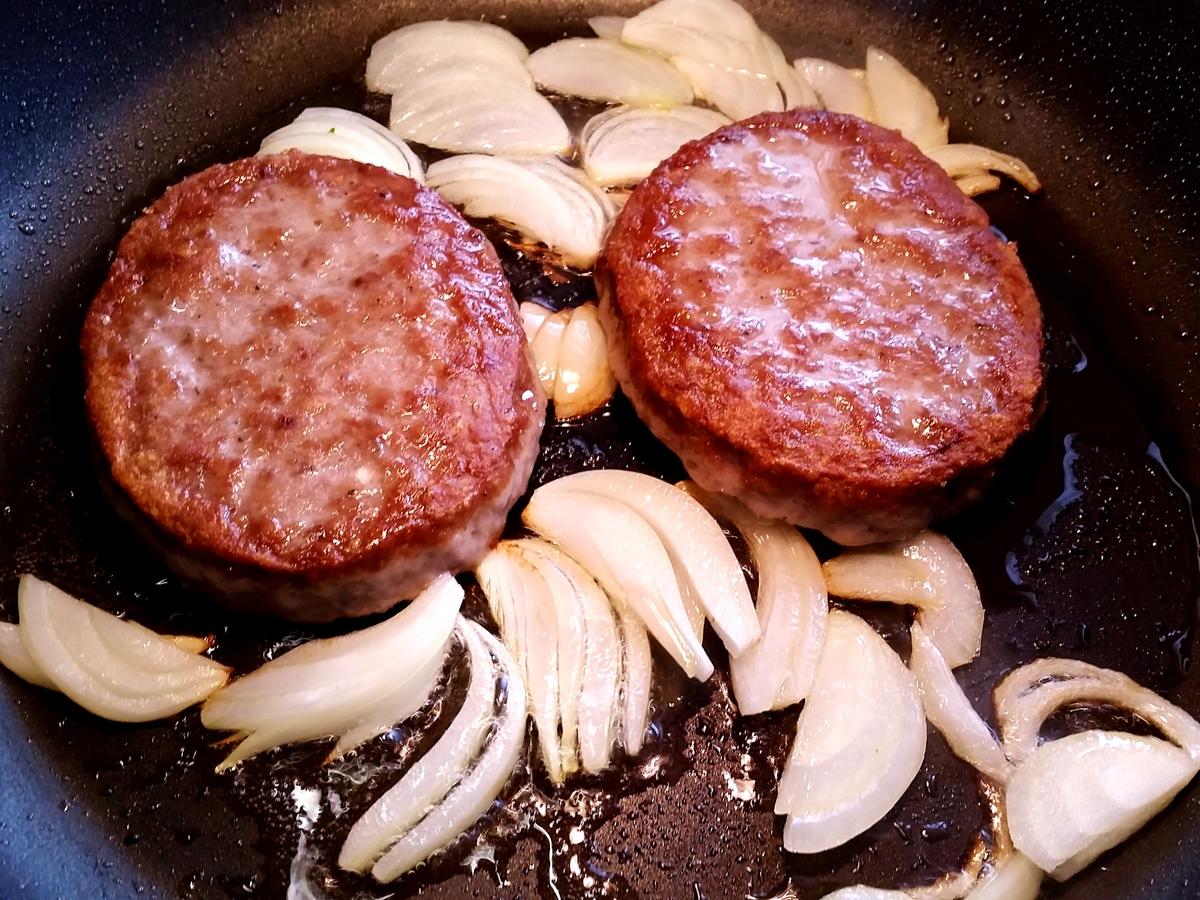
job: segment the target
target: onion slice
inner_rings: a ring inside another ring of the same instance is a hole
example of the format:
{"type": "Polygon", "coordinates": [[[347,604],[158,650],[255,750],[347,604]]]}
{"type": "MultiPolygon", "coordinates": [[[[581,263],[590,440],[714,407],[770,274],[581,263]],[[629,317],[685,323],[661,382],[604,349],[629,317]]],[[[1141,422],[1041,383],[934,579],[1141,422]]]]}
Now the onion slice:
{"type": "Polygon", "coordinates": [[[804,700],[811,686],[825,638],[829,602],[820,563],[803,535],[788,523],[760,519],[734,498],[706,492],[687,481],[680,485],[716,516],[730,523],[743,535],[758,573],[756,612],[762,638],[730,661],[733,691],[739,710],[745,716],[775,709],[782,709],[804,700]]]}
{"type": "Polygon", "coordinates": [[[1018,766],[1008,784],[1005,796],[1009,829],[1015,848],[1060,882],[1072,876],[1105,851],[1124,841],[1164,808],[1196,773],[1199,765],[1182,750],[1161,739],[1091,729],[1043,744],[1018,766]]]}
{"type": "Polygon", "coordinates": [[[917,606],[918,621],[952,669],[968,663],[978,654],[981,644],[984,612],[974,577],[962,556],[947,538],[926,530],[908,541],[852,550],[826,562],[823,568],[830,594],[847,599],[878,601],[917,606]]]}
{"type": "Polygon", "coordinates": [[[930,723],[942,733],[953,752],[986,776],[1000,783],[1006,782],[1013,768],[1006,757],[996,736],[972,706],[940,652],[918,623],[911,628],[911,651],[909,666],[919,685],[923,707],[930,723]]]}
{"type": "Polygon", "coordinates": [[[855,885],[839,889],[831,893],[822,896],[822,900],[911,900],[911,895],[903,891],[884,889],[862,885],[855,885]]]}
{"type": "Polygon", "coordinates": [[[519,303],[519,310],[523,328],[528,342],[532,342],[541,326],[553,315],[554,311],[537,303],[529,301],[519,303]]]}
{"type": "Polygon", "coordinates": [[[11,623],[0,623],[0,664],[28,683],[39,687],[56,690],[56,686],[27,651],[22,640],[19,626],[11,623]]]}
{"type": "Polygon", "coordinates": [[[972,197],[1000,189],[1001,183],[999,176],[982,173],[966,175],[955,179],[955,183],[966,196],[972,197]]]}
{"type": "Polygon", "coordinates": [[[420,160],[406,144],[386,128],[365,115],[344,109],[317,107],[306,109],[290,124],[269,134],[263,141],[257,155],[262,156],[294,149],[307,153],[349,159],[384,168],[419,182],[423,181],[423,167],[420,160]]]}
{"type": "Polygon", "coordinates": [[[691,102],[693,93],[688,81],[664,59],[646,51],[601,38],[568,38],[539,49],[530,56],[527,64],[537,84],[544,89],[568,96],[638,106],[685,104],[691,102]]]}
{"type": "Polygon", "coordinates": [[[207,658],[184,650],[170,640],[136,623],[112,615],[75,598],[33,575],[22,575],[18,591],[20,644],[37,673],[76,703],[99,717],[124,722],[143,722],[168,717],[204,699],[226,682],[230,670],[207,658]]]}
{"type": "Polygon", "coordinates": [[[689,56],[671,56],[671,63],[688,78],[697,97],[709,103],[722,113],[734,120],[741,120],[766,111],[779,111],[784,109],[783,96],[775,77],[763,72],[726,66],[689,56]]]}
{"type": "Polygon", "coordinates": [[[530,348],[539,380],[547,397],[553,399],[555,393],[558,369],[563,339],[570,317],[570,310],[561,310],[547,316],[530,340],[530,348]]]}
{"type": "Polygon", "coordinates": [[[875,47],[870,47],[867,52],[866,67],[866,81],[875,113],[874,121],[878,124],[898,131],[925,152],[948,142],[948,120],[941,117],[937,102],[932,93],[919,79],[891,55],[875,47]]]}
{"type": "Polygon", "coordinates": [[[388,846],[408,832],[450,791],[482,747],[494,715],[496,671],[482,628],[459,617],[456,632],[466,650],[470,676],[466,699],[446,730],[430,750],[416,761],[396,784],[374,802],[353,826],[340,851],[339,866],[350,871],[365,872],[388,846]]]}
{"type": "Polygon", "coordinates": [[[1001,173],[1015,180],[1031,194],[1041,191],[1041,183],[1031,168],[1017,157],[974,144],[946,144],[942,146],[933,147],[925,152],[955,179],[993,172],[1001,173]]]}
{"type": "Polygon", "coordinates": [[[497,661],[500,682],[507,692],[502,708],[496,710],[494,732],[483,753],[462,780],[417,824],[396,841],[371,869],[372,876],[382,883],[395,879],[446,846],[477,821],[490,807],[511,776],[520,758],[525,736],[525,689],[513,661],[502,644],[473,622],[465,627],[477,629],[480,638],[497,661]]]}
{"type": "Polygon", "coordinates": [[[751,14],[733,0],[661,0],[626,21],[620,38],[624,43],[652,50],[666,56],[684,56],[709,62],[718,66],[759,72],[765,68],[760,41],[761,32],[751,14]]]}
{"type": "Polygon", "coordinates": [[[713,665],[690,627],[676,575],[666,548],[651,525],[628,505],[597,494],[551,487],[554,482],[536,489],[521,517],[527,526],[577,560],[619,605],[634,613],[687,674],[702,681],[712,675],[713,665]]]}
{"type": "Polygon", "coordinates": [[[1013,851],[995,864],[992,869],[982,877],[966,896],[966,900],[1037,900],[1045,874],[1029,858],[1018,852],[1013,851]]]}
{"type": "Polygon", "coordinates": [[[704,506],[685,491],[649,475],[624,470],[604,469],[576,473],[546,484],[540,490],[549,496],[559,491],[580,491],[609,498],[624,504],[634,511],[652,527],[668,553],[680,586],[703,610],[732,656],[736,658],[760,638],[760,626],[741,567],[720,526],[704,506]]]}
{"type": "Polygon", "coordinates": [[[589,18],[588,25],[597,37],[613,41],[620,41],[627,18],[619,16],[603,15],[589,18]]]}
{"type": "Polygon", "coordinates": [[[816,91],[802,72],[788,63],[778,44],[768,34],[760,33],[760,40],[764,56],[767,62],[769,74],[775,78],[782,93],[784,109],[805,108],[821,108],[822,104],[816,91]]]}
{"type": "Polygon", "coordinates": [[[646,627],[631,611],[622,605],[617,607],[617,619],[620,630],[623,650],[622,665],[624,676],[622,685],[619,727],[621,742],[627,754],[635,756],[641,752],[648,725],[652,678],[652,657],[646,627]]]}
{"type": "Polygon", "coordinates": [[[829,614],[826,639],[813,685],[798,721],[796,736],[779,787],[774,811],[788,816],[784,831],[784,847],[793,853],[816,853],[841,845],[879,821],[901,797],[920,769],[925,751],[926,729],[917,682],[896,654],[870,626],[853,615],[836,609],[829,614]]]}
{"type": "Polygon", "coordinates": [[[559,607],[561,620],[575,620],[575,615],[562,615],[562,607],[575,603],[583,622],[584,649],[583,670],[579,677],[580,688],[572,690],[576,677],[568,657],[560,628],[560,695],[562,702],[563,757],[567,760],[572,754],[568,707],[568,697],[578,696],[578,756],[584,771],[597,772],[609,765],[615,737],[616,707],[622,676],[622,650],[621,639],[609,599],[590,575],[572,559],[552,545],[537,539],[524,539],[514,543],[546,581],[559,607]]]}
{"type": "Polygon", "coordinates": [[[668,109],[647,109],[620,107],[605,111],[590,119],[584,127],[580,139],[583,167],[596,183],[605,187],[634,185],[649,175],[655,167],[689,141],[700,139],[730,122],[729,118],[715,111],[692,106],[678,106],[668,109]]]}
{"type": "Polygon", "coordinates": [[[556,417],[560,419],[572,418],[592,412],[604,405],[612,395],[616,386],[616,380],[609,364],[608,346],[596,303],[588,302],[569,310],[569,318],[561,340],[554,387],[553,400],[556,417]]]}
{"type": "Polygon", "coordinates": [[[796,68],[812,86],[825,108],[831,111],[856,116],[868,121],[875,121],[875,110],[866,81],[865,71],[860,69],[848,69],[828,60],[813,58],[802,58],[795,61],[796,68]]]}
{"type": "Polygon", "coordinates": [[[462,588],[448,575],[440,576],[404,609],[377,625],[338,637],[312,641],[287,652],[248,675],[238,679],[209,698],[202,709],[201,719],[206,728],[234,731],[247,736],[218,768],[218,772],[270,747],[346,733],[359,725],[363,717],[391,699],[402,707],[416,703],[430,682],[422,678],[432,657],[443,654],[463,598],[462,588]]]}
{"type": "Polygon", "coordinates": [[[366,82],[369,90],[381,93],[398,93],[432,70],[472,70],[477,74],[528,88],[534,85],[524,64],[529,54],[523,43],[508,31],[492,24],[475,21],[428,21],[410,25],[392,32],[375,42],[366,65],[366,82]]]}
{"type": "Polygon", "coordinates": [[[461,207],[470,216],[495,219],[514,228],[528,238],[545,244],[560,255],[567,264],[587,268],[593,264],[601,248],[614,209],[607,196],[580,171],[552,157],[501,158],[472,154],[440,160],[429,167],[426,182],[447,200],[461,207]]]}
{"type": "Polygon", "coordinates": [[[1183,710],[1119,672],[1101,668],[1078,660],[1047,658],[1023,666],[1010,673],[994,690],[994,704],[1007,756],[1018,765],[1036,750],[1040,730],[1046,719],[1058,709],[1069,704],[1083,702],[1102,703],[1129,710],[1158,728],[1167,738],[1180,746],[1200,766],[1200,723],[1183,710]]]}

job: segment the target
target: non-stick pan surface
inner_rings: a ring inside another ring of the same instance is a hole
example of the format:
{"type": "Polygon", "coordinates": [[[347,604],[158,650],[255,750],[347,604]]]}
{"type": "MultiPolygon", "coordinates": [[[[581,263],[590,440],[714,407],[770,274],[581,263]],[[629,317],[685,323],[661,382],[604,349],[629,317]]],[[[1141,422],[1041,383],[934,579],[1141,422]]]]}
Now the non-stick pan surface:
{"type": "MultiPolygon", "coordinates": [[[[1030,201],[1011,191],[985,202],[997,226],[1017,242],[1047,311],[1048,408],[1036,432],[1016,449],[983,505],[945,527],[963,548],[980,579],[988,611],[984,656],[962,672],[969,693],[987,709],[991,685],[1007,668],[1040,655],[1074,655],[1123,670],[1200,714],[1200,679],[1189,666],[1200,581],[1187,485],[1200,485],[1200,251],[1197,244],[1197,18],[1191,4],[1069,0],[805,0],[748,4],[788,51],[854,62],[871,42],[892,50],[938,91],[957,138],[1011,150],[1029,161],[1047,184],[1046,198],[1030,201]]],[[[370,42],[398,24],[430,17],[488,17],[535,42],[582,31],[587,14],[629,11],[635,3],[443,2],[129,0],[119,3],[9,3],[0,42],[0,613],[14,617],[16,575],[30,570],[90,599],[180,631],[215,629],[244,666],[289,634],[279,625],[233,622],[183,590],[113,515],[99,494],[82,417],[77,342],[83,314],[129,221],[168,184],[211,163],[251,153],[264,133],[314,103],[361,104],[360,74],[370,42]]],[[[844,849],[809,859],[784,858],[769,798],[794,715],[736,723],[720,686],[678,689],[658,714],[663,735],[620,777],[578,784],[575,803],[499,839],[497,861],[465,866],[461,847],[397,889],[432,897],[588,895],[727,899],[774,895],[790,883],[801,898],[856,880],[886,886],[927,879],[955,865],[983,823],[971,776],[934,735],[924,774],[882,824],[844,849]],[[583,841],[571,844],[570,827],[583,823],[583,841]]],[[[332,792],[352,807],[373,795],[348,773],[322,773],[305,750],[277,755],[237,777],[210,775],[218,756],[191,713],[172,723],[130,728],[98,722],[59,697],[0,678],[0,899],[282,896],[297,838],[297,803],[320,789],[326,817],[332,792]]],[[[1193,897],[1200,888],[1200,786],[1194,785],[1144,832],[1051,896],[1122,898],[1193,897]]],[[[588,425],[551,431],[539,479],[597,462],[670,474],[674,464],[620,404],[588,425]]],[[[543,782],[523,776],[509,793],[513,810],[534,810],[543,782]]],[[[318,851],[350,823],[343,816],[312,832],[318,851]]],[[[527,295],[550,289],[534,273],[517,285],[527,295]]],[[[371,885],[345,881],[335,895],[352,896],[371,885]]],[[[880,624],[899,635],[899,615],[880,624]]],[[[506,830],[502,811],[487,833],[506,830]]]]}

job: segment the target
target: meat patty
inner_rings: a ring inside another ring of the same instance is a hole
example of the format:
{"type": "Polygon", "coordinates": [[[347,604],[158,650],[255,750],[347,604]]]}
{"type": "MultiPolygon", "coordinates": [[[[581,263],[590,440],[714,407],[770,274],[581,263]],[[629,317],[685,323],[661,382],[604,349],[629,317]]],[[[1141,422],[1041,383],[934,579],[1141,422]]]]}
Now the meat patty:
{"type": "Polygon", "coordinates": [[[82,337],[88,413],[117,489],[177,570],[240,609],[311,621],[378,612],[419,591],[434,574],[471,568],[497,539],[509,509],[528,482],[544,419],[545,399],[531,364],[516,305],[491,244],[434,193],[382,168],[293,152],[214,166],[173,187],[132,226],[88,315],[82,337]]]}
{"type": "Polygon", "coordinates": [[[614,371],[642,419],[680,457],[692,478],[705,488],[739,496],[758,513],[820,530],[840,543],[857,544],[905,536],[974,497],[1013,440],[1030,426],[1041,381],[1042,328],[1039,305],[1015,250],[991,232],[987,216],[940,168],[900,135],[846,115],[801,110],[760,115],[682,147],[633,192],[615,224],[597,270],[614,371]]]}

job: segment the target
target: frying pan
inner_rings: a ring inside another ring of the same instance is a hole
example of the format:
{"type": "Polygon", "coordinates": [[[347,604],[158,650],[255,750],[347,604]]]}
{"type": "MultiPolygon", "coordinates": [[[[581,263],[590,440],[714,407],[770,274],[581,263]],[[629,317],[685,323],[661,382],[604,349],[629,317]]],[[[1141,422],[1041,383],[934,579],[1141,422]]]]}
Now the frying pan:
{"type": "MultiPolygon", "coordinates": [[[[1017,243],[1047,311],[1047,411],[1036,431],[1015,448],[983,504],[945,526],[977,572],[988,611],[984,654],[961,673],[969,695],[988,712],[991,686],[1010,667],[1038,656],[1067,654],[1118,668],[1198,714],[1200,678],[1189,666],[1200,579],[1188,485],[1200,485],[1200,250],[1197,241],[1197,18],[1188,3],[1081,0],[807,0],[746,4],[788,51],[854,63],[871,42],[891,50],[936,89],[956,138],[1008,149],[1029,161],[1047,185],[1046,198],[1030,201],[1011,190],[984,201],[996,225],[1017,243]]],[[[153,0],[83,4],[44,0],[6,8],[0,51],[0,613],[14,619],[16,575],[31,570],[88,599],[173,631],[216,631],[229,660],[245,667],[297,637],[279,624],[233,621],[186,592],[120,522],[99,494],[82,416],[77,340],[84,313],[131,218],[169,184],[209,164],[251,153],[262,136],[309,104],[362,104],[361,70],[371,41],[400,24],[430,17],[487,17],[535,43],[582,31],[586,15],[630,12],[637,4],[448,0],[435,4],[355,0],[292,2],[153,0]]],[[[933,734],[924,773],[884,821],[848,847],[810,858],[784,857],[770,800],[795,713],[737,721],[719,678],[713,686],[668,685],[659,699],[655,739],[644,757],[605,779],[580,781],[569,805],[518,823],[546,788],[539,775],[521,774],[484,831],[498,847],[497,859],[466,867],[461,846],[395,888],[428,896],[612,896],[734,898],[775,895],[790,884],[799,898],[858,881],[885,886],[925,881],[956,865],[983,822],[971,775],[933,734]]],[[[62,699],[5,677],[0,682],[0,898],[281,897],[298,837],[296,792],[321,790],[327,844],[350,825],[329,810],[332,793],[356,810],[383,786],[321,771],[311,750],[287,750],[236,776],[212,776],[217,756],[192,713],[172,722],[133,728],[98,722],[62,699]]],[[[1144,831],[1050,897],[1195,897],[1200,875],[1200,788],[1196,783],[1144,831]]],[[[618,400],[607,414],[549,432],[538,481],[589,464],[629,466],[672,476],[678,466],[618,400]]],[[[519,290],[529,296],[551,289],[510,254],[519,290]]],[[[376,754],[436,732],[433,720],[399,733],[376,754]]],[[[366,881],[345,881],[332,896],[385,896],[366,881]]],[[[903,634],[903,616],[879,613],[875,620],[892,639],[903,634]]],[[[1080,727],[1083,714],[1068,712],[1050,727],[1080,727]]]]}

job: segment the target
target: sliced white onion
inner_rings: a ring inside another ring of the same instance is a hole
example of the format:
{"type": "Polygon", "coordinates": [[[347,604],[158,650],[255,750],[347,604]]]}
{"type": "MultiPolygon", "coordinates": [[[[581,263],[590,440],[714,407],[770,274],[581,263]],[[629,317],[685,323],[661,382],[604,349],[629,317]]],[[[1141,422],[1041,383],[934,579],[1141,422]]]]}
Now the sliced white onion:
{"type": "Polygon", "coordinates": [[[1037,900],[1044,876],[1043,872],[1029,858],[1018,852],[1011,852],[982,877],[966,896],[966,900],[1037,900]]]}
{"type": "Polygon", "coordinates": [[[729,118],[715,111],[692,106],[679,106],[668,109],[645,109],[621,107],[605,111],[590,119],[583,129],[580,139],[583,167],[596,183],[604,187],[632,185],[638,183],[651,173],[657,165],[677,151],[684,144],[701,138],[731,122],[729,118]]]}
{"type": "Polygon", "coordinates": [[[617,620],[621,635],[623,656],[622,661],[623,674],[619,730],[622,746],[629,755],[634,756],[641,752],[648,724],[653,670],[651,651],[646,628],[634,613],[622,604],[617,607],[617,620]]]}
{"type": "Polygon", "coordinates": [[[473,622],[466,627],[478,629],[479,636],[497,661],[500,681],[507,691],[503,707],[496,711],[494,732],[483,753],[462,780],[423,819],[391,846],[370,871],[380,883],[394,880],[449,844],[487,812],[511,776],[519,760],[525,737],[525,689],[513,661],[502,644],[473,622]]]}
{"type": "Polygon", "coordinates": [[[440,160],[429,167],[426,181],[448,201],[462,207],[469,216],[493,218],[514,228],[528,238],[544,243],[571,265],[590,268],[598,255],[614,210],[607,196],[580,171],[553,157],[500,158],[473,154],[440,160]]]}
{"type": "Polygon", "coordinates": [[[11,623],[0,623],[0,664],[25,681],[36,686],[56,690],[56,686],[26,650],[22,640],[19,626],[11,623]]]}
{"type": "Polygon", "coordinates": [[[875,110],[866,81],[865,71],[860,69],[848,69],[830,61],[816,58],[802,58],[795,61],[796,68],[813,87],[825,108],[831,111],[856,116],[868,121],[875,121],[875,110]]]}
{"type": "Polygon", "coordinates": [[[820,108],[822,105],[817,93],[802,72],[788,63],[778,44],[763,32],[760,36],[763,53],[769,67],[768,73],[776,79],[782,94],[785,109],[806,108],[820,108]]]}
{"type": "Polygon", "coordinates": [[[628,506],[652,527],[668,553],[680,588],[698,602],[732,656],[737,657],[758,640],[762,632],[741,567],[720,526],[703,505],[686,492],[649,475],[623,470],[606,469],[580,472],[546,484],[540,490],[550,495],[558,491],[581,491],[610,498],[628,506]]]}
{"type": "Polygon", "coordinates": [[[691,628],[669,554],[652,526],[628,505],[603,495],[543,486],[533,493],[522,516],[524,523],[542,537],[558,545],[588,571],[620,607],[628,607],[689,676],[704,681],[711,675],[714,667],[691,628]]]}
{"type": "Polygon", "coordinates": [[[609,400],[616,388],[616,380],[609,364],[608,344],[595,302],[587,302],[571,310],[566,328],[562,337],[555,380],[553,399],[556,418],[561,419],[571,418],[593,412],[609,400]]]}
{"type": "Polygon", "coordinates": [[[207,658],[184,650],[169,639],[131,621],[119,618],[79,600],[30,574],[21,576],[18,593],[20,644],[37,674],[82,707],[103,718],[125,722],[143,722],[170,716],[204,699],[226,682],[230,670],[207,658]]]}
{"type": "Polygon", "coordinates": [[[496,671],[481,628],[459,617],[457,633],[466,650],[470,676],[466,699],[446,730],[430,750],[413,764],[399,781],[376,801],[353,826],[340,851],[339,866],[350,871],[365,872],[389,845],[405,834],[445,797],[479,753],[494,718],[496,671]]]}
{"type": "Polygon", "coordinates": [[[523,329],[529,342],[533,341],[539,329],[554,312],[547,308],[537,303],[526,301],[519,304],[519,308],[523,329]]]}
{"type": "Polygon", "coordinates": [[[397,93],[407,88],[430,70],[467,70],[483,76],[532,89],[532,78],[523,65],[529,54],[522,42],[509,32],[495,25],[474,21],[427,21],[404,27],[388,34],[373,45],[366,67],[366,82],[369,90],[381,93],[397,93]]]}
{"type": "Polygon", "coordinates": [[[570,319],[570,310],[561,310],[546,317],[530,341],[530,348],[539,380],[547,397],[554,398],[563,338],[570,319]]]}
{"type": "Polygon", "coordinates": [[[761,32],[750,13],[733,0],[662,0],[626,21],[620,38],[624,43],[652,50],[665,56],[684,56],[727,68],[761,72],[766,70],[760,39],[761,32]]]}
{"type": "Polygon", "coordinates": [[[1008,784],[1005,796],[1009,829],[1015,848],[1060,882],[1072,876],[1104,852],[1125,840],[1163,809],[1194,776],[1199,766],[1184,751],[1161,739],[1090,729],[1042,745],[1017,767],[1008,784]]]}
{"type": "Polygon", "coordinates": [[[526,683],[531,715],[536,726],[541,754],[550,778],[555,783],[562,783],[564,776],[560,749],[559,716],[558,628],[556,618],[556,602],[545,581],[521,553],[508,542],[503,542],[485,557],[476,569],[476,573],[502,637],[526,683]]]}
{"type": "Polygon", "coordinates": [[[966,196],[972,197],[998,190],[1001,185],[1000,177],[990,174],[980,173],[963,176],[955,179],[955,183],[966,196]]]}
{"type": "Polygon", "coordinates": [[[576,677],[567,647],[573,645],[575,637],[564,638],[560,628],[560,695],[562,701],[563,760],[573,755],[568,698],[577,697],[578,723],[578,758],[585,771],[598,772],[609,765],[615,737],[618,694],[622,678],[621,639],[609,600],[591,576],[571,558],[543,540],[517,540],[516,545],[546,581],[558,604],[560,621],[576,621],[577,615],[563,615],[563,607],[574,603],[583,622],[584,654],[582,672],[578,674],[579,687],[572,690],[576,677]]]}
{"type": "Polygon", "coordinates": [[[918,773],[925,753],[926,727],[916,681],[897,655],[869,625],[850,613],[830,611],[825,643],[813,685],[798,721],[796,737],[779,786],[775,812],[788,816],[784,831],[784,848],[795,853],[816,853],[841,845],[879,821],[898,801],[918,773]]]}
{"type": "Polygon", "coordinates": [[[880,125],[898,131],[928,154],[932,148],[946,144],[948,139],[948,121],[941,117],[936,99],[926,86],[896,59],[878,48],[870,47],[867,52],[866,67],[866,80],[875,113],[874,121],[880,125]]]}
{"type": "Polygon", "coordinates": [[[693,95],[690,85],[680,72],[659,56],[643,50],[600,38],[567,38],[535,51],[530,57],[527,64],[538,85],[544,89],[568,96],[639,106],[669,105],[690,103],[693,95]]]}
{"type": "Polygon", "coordinates": [[[1041,183],[1031,168],[1017,157],[977,145],[956,143],[933,147],[925,152],[951,176],[956,179],[988,172],[1000,173],[1010,177],[1032,194],[1041,190],[1041,183]]]}
{"type": "Polygon", "coordinates": [[[1011,672],[995,689],[994,704],[1007,756],[1018,765],[1035,750],[1042,725],[1051,714],[1066,705],[1083,702],[1107,704],[1130,711],[1157,727],[1167,738],[1176,743],[1200,765],[1200,723],[1183,710],[1119,672],[1102,668],[1077,660],[1048,658],[1035,661],[1011,672]]]}
{"type": "Polygon", "coordinates": [[[739,711],[745,716],[786,707],[804,700],[811,686],[825,638],[829,602],[819,560],[801,533],[787,523],[760,519],[735,499],[706,492],[689,482],[680,485],[715,515],[733,525],[744,537],[758,574],[756,613],[762,639],[729,661],[733,688],[739,711]]]}
{"type": "Polygon", "coordinates": [[[294,149],[307,153],[355,160],[380,167],[421,182],[424,176],[423,167],[419,159],[407,145],[386,128],[365,115],[347,110],[321,107],[305,109],[294,122],[268,135],[263,141],[257,155],[262,156],[294,149]]]}
{"type": "Polygon", "coordinates": [[[614,41],[620,41],[627,17],[605,15],[607,16],[595,16],[588,19],[588,25],[597,37],[614,41]]]}
{"type": "Polygon", "coordinates": [[[903,891],[884,889],[861,885],[855,885],[837,890],[829,894],[823,895],[822,900],[910,900],[910,895],[903,891]]]}
{"type": "Polygon", "coordinates": [[[570,133],[563,119],[548,100],[532,89],[464,72],[455,71],[445,74],[435,72],[393,96],[388,127],[402,138],[436,148],[461,153],[534,154],[567,154],[571,146],[570,133]]]}
{"type": "Polygon", "coordinates": [[[418,693],[428,685],[422,679],[431,658],[443,652],[463,598],[462,588],[448,575],[442,575],[402,610],[377,625],[339,637],[312,641],[293,649],[215,693],[203,706],[201,717],[206,728],[239,732],[247,736],[217,769],[226,769],[261,751],[285,744],[342,734],[358,726],[362,717],[392,697],[403,708],[402,695],[418,693]]]}
{"type": "Polygon", "coordinates": [[[213,648],[215,642],[212,636],[168,635],[163,635],[178,647],[190,653],[197,654],[205,653],[213,648]]]}
{"type": "Polygon", "coordinates": [[[984,612],[974,577],[962,556],[947,538],[926,530],[908,541],[852,550],[826,562],[823,568],[830,594],[847,599],[879,601],[917,606],[917,619],[951,668],[966,664],[978,654],[981,644],[984,612]]]}
{"type": "Polygon", "coordinates": [[[779,111],[785,108],[780,86],[773,76],[764,72],[726,66],[687,56],[673,56],[671,63],[686,76],[697,96],[734,120],[740,120],[768,111],[779,111]]]}
{"type": "Polygon", "coordinates": [[[914,623],[911,630],[911,652],[909,665],[919,685],[924,710],[929,722],[942,733],[953,752],[980,772],[1000,783],[1006,782],[1013,768],[1006,757],[996,736],[972,706],[940,652],[921,627],[914,623]]]}

